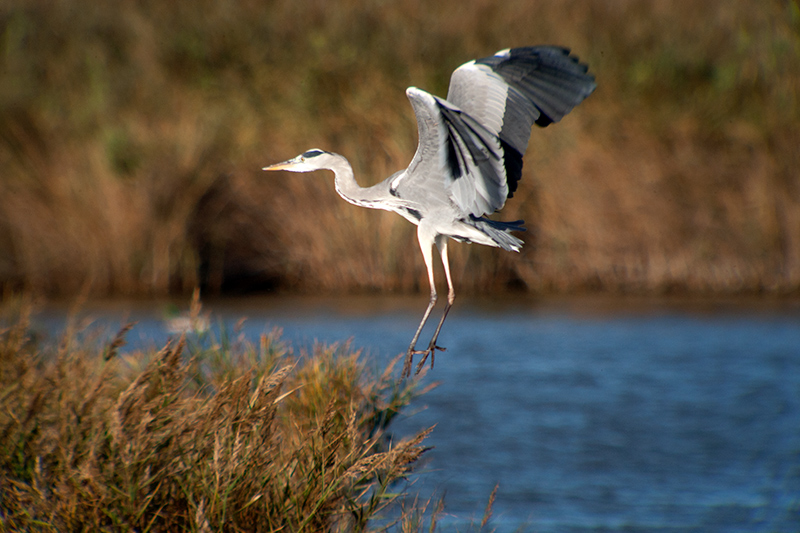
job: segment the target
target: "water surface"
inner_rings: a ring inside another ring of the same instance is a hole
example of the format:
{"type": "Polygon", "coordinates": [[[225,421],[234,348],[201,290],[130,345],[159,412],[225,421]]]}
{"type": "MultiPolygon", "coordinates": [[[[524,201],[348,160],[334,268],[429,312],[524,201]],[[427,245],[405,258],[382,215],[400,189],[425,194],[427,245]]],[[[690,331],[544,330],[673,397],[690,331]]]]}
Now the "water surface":
{"type": "MultiPolygon", "coordinates": [[[[435,367],[424,379],[441,383],[393,427],[398,439],[435,424],[420,473],[412,477],[413,489],[425,497],[446,493],[444,526],[466,530],[471,519],[479,520],[494,485],[499,484],[492,525],[499,531],[579,532],[589,531],[698,532],[800,531],[800,306],[796,302],[574,299],[539,301],[509,299],[457,302],[439,338],[448,351],[437,355],[435,367]]],[[[380,362],[403,352],[426,304],[424,298],[387,299],[366,297],[338,299],[260,299],[206,302],[206,309],[230,324],[246,315],[246,334],[253,337],[277,325],[294,345],[347,340],[380,362]]],[[[161,306],[118,304],[97,306],[98,318],[117,325],[123,316],[141,321],[131,335],[133,342],[160,344],[167,336],[161,306]]],[[[54,309],[43,317],[53,328],[61,315],[54,309]]]]}

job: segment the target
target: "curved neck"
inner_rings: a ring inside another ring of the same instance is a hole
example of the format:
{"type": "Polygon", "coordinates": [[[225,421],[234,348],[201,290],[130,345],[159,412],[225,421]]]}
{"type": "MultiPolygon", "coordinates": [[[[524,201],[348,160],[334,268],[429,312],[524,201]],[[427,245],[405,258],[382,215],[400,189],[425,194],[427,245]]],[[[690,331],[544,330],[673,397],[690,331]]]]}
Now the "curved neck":
{"type": "Polygon", "coordinates": [[[360,186],[355,179],[353,169],[345,157],[337,154],[331,154],[336,156],[334,160],[328,168],[335,173],[335,188],[337,193],[345,200],[355,205],[366,207],[376,207],[374,195],[370,187],[366,188],[360,186]]]}

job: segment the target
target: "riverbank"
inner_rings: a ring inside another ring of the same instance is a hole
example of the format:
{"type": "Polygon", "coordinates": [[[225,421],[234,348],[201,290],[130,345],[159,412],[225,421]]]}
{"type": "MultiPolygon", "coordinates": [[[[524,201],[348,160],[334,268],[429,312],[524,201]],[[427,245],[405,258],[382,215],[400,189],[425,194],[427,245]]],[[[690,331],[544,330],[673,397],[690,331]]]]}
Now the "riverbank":
{"type": "Polygon", "coordinates": [[[404,439],[393,439],[386,428],[420,391],[416,381],[399,384],[390,364],[382,374],[372,373],[360,354],[346,344],[314,346],[312,353],[295,353],[275,332],[262,334],[256,343],[242,339],[234,329],[220,336],[192,332],[168,342],[161,350],[129,350],[124,347],[132,322],[107,341],[103,330],[69,326],[56,342],[39,342],[29,327],[29,308],[5,304],[0,322],[0,518],[0,529],[39,531],[87,530],[198,531],[237,531],[245,529],[308,531],[363,531],[378,521],[388,525],[393,519],[399,531],[421,531],[426,520],[433,529],[437,514],[431,502],[403,501],[407,496],[398,486],[424,451],[428,429],[404,439]]]}
{"type": "Polygon", "coordinates": [[[533,132],[519,189],[499,218],[527,220],[526,246],[518,256],[479,246],[453,245],[450,253],[460,292],[473,294],[510,289],[542,294],[600,290],[618,293],[795,294],[800,290],[800,104],[800,10],[795,2],[677,0],[652,7],[635,1],[505,3],[275,2],[268,5],[233,2],[109,5],[100,1],[47,5],[30,0],[13,0],[0,6],[0,169],[0,285],[51,295],[152,296],[187,294],[198,285],[208,293],[249,293],[267,290],[425,292],[427,282],[412,225],[391,214],[356,208],[338,199],[327,175],[266,175],[258,169],[316,146],[348,156],[362,185],[374,183],[409,164],[417,143],[416,125],[403,90],[411,84],[445,96],[450,73],[461,63],[510,46],[550,43],[571,47],[597,78],[598,90],[559,124],[533,132]]]}

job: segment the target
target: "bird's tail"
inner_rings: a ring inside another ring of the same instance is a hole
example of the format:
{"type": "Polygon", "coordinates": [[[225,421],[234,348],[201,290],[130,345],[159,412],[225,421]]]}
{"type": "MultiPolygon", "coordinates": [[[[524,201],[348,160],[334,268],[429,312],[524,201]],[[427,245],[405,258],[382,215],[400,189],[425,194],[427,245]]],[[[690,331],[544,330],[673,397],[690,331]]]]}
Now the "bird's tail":
{"type": "Polygon", "coordinates": [[[509,251],[519,251],[524,242],[509,233],[512,231],[525,231],[523,220],[508,222],[495,221],[484,217],[477,217],[471,216],[468,223],[482,232],[486,235],[499,247],[509,251]]]}

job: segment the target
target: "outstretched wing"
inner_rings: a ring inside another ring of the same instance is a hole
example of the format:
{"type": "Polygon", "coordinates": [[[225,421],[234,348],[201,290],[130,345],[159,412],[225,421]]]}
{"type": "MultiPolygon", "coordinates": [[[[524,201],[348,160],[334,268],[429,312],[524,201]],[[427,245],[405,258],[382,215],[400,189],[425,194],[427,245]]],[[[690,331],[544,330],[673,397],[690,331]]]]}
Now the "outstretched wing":
{"type": "Polygon", "coordinates": [[[412,87],[407,92],[417,118],[420,138],[417,152],[403,179],[421,185],[422,175],[444,176],[444,183],[439,184],[463,213],[481,217],[502,208],[507,198],[511,197],[521,176],[522,161],[533,125],[545,126],[558,121],[595,89],[594,79],[567,49],[555,47],[529,47],[504,50],[490,57],[469,62],[456,69],[452,75],[447,101],[412,87]]]}
{"type": "Polygon", "coordinates": [[[468,62],[456,69],[451,77],[447,100],[482,123],[521,154],[525,153],[532,125],[545,126],[557,122],[594,91],[596,86],[593,75],[587,74],[588,67],[582,64],[565,48],[545,46],[538,46],[503,50],[492,56],[468,62]]]}

